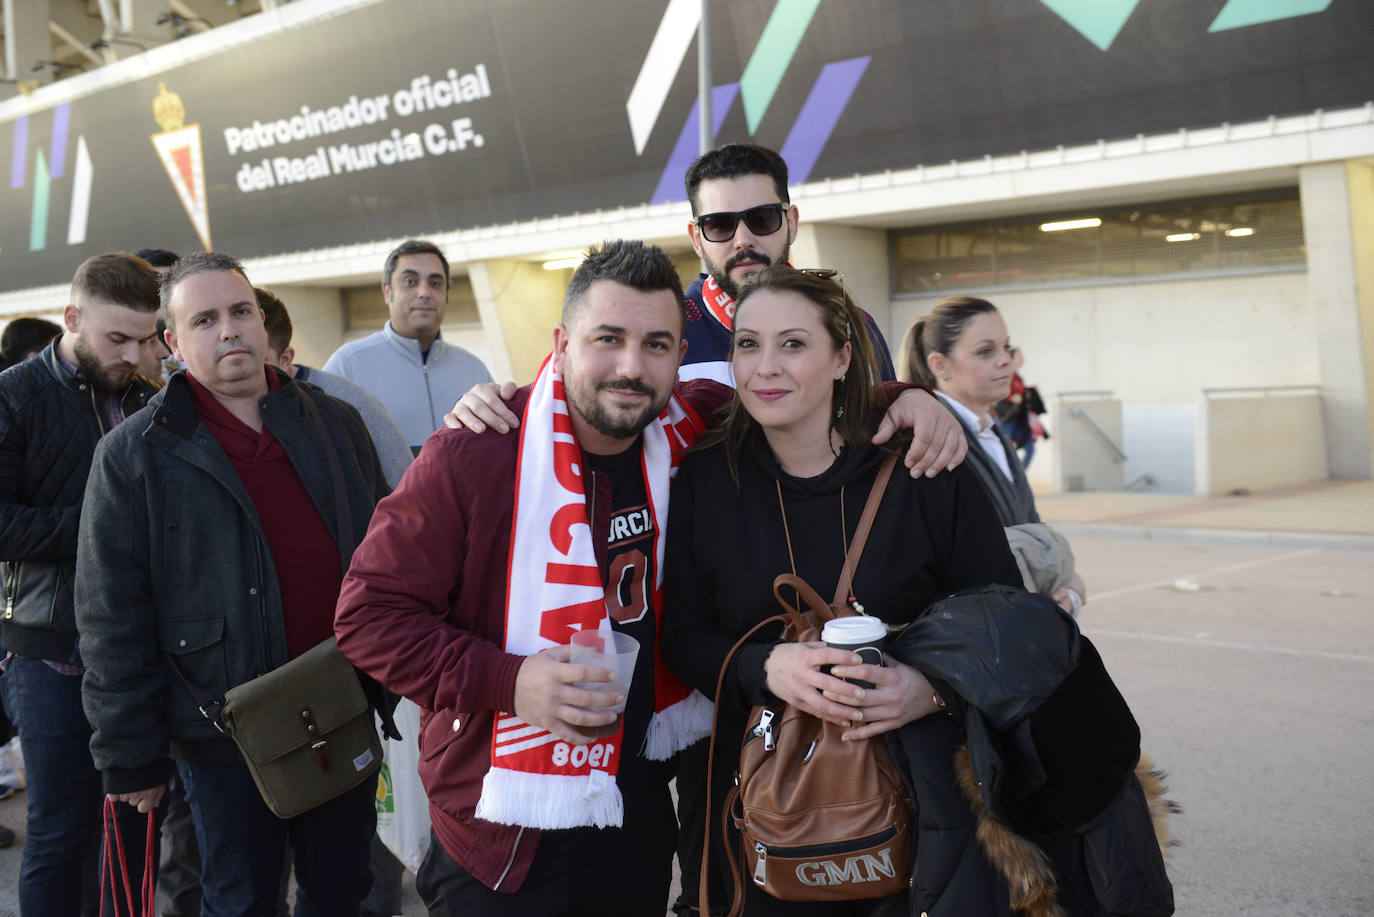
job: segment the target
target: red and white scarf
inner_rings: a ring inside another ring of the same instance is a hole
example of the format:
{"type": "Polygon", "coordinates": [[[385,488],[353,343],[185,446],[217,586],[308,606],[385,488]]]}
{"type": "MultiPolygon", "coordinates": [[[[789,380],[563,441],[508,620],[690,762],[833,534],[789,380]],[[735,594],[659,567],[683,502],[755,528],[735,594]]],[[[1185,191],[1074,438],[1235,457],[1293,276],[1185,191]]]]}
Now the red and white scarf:
{"type": "MultiPolygon", "coordinates": [[[[600,627],[609,614],[586,508],[581,451],[575,435],[561,377],[545,359],[522,417],[508,577],[504,650],[525,656],[568,642],[576,630],[600,627]]],[[[510,713],[499,712],[494,723],[490,765],[475,814],[486,821],[545,829],[618,826],[623,822],[623,801],[615,780],[623,749],[623,731],[581,747],[572,745],[510,713]]],[[[666,409],[643,432],[642,473],[654,521],[655,585],[653,599],[656,633],[661,629],[664,550],[669,484],[685,449],[705,429],[699,417],[674,393],[666,409]]],[[[643,752],[648,759],[664,760],[711,731],[711,701],[688,688],[669,671],[654,645],[654,710],[643,752]]]]}
{"type": "Polygon", "coordinates": [[[702,287],[702,294],[703,302],[708,313],[714,318],[727,330],[733,331],[733,319],[736,307],[734,299],[724,290],[719,286],[713,276],[708,273],[702,287]]]}

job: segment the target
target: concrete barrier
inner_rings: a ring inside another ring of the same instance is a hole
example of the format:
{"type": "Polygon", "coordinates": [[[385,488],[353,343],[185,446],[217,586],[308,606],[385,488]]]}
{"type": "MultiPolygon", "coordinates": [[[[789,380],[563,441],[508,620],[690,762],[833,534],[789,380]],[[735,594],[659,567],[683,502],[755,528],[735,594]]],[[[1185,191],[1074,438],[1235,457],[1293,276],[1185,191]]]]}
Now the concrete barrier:
{"type": "Polygon", "coordinates": [[[1053,460],[1053,491],[1057,493],[1080,491],[1118,491],[1124,488],[1124,464],[1126,456],[1121,447],[1123,430],[1121,401],[1108,392],[1064,392],[1056,395],[1050,404],[1051,428],[1053,435],[1050,441],[1053,460]]]}
{"type": "Polygon", "coordinates": [[[1201,496],[1220,496],[1240,490],[1249,491],[1327,480],[1329,468],[1324,435],[1321,392],[1317,386],[1204,390],[1196,415],[1195,458],[1195,493],[1201,496]]]}

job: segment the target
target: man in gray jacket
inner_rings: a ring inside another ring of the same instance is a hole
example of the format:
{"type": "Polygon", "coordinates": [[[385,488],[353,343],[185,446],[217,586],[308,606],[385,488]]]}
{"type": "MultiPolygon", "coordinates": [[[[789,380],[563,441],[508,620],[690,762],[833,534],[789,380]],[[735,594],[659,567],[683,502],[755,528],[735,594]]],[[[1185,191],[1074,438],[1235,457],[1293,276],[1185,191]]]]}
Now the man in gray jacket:
{"type": "Polygon", "coordinates": [[[334,605],[342,574],[378,499],[386,492],[384,475],[365,426],[354,408],[266,366],[267,340],[263,316],[240,264],[223,254],[199,253],[182,258],[165,278],[160,295],[169,346],[187,370],[176,372],[143,413],[105,438],[95,455],[81,515],[76,574],[76,617],[87,668],[82,697],[94,733],[90,749],[110,795],[145,810],[162,797],[171,760],[175,760],[202,844],[204,917],[273,913],[288,841],[299,885],[296,915],[355,916],[370,885],[367,850],[376,826],[372,780],[302,815],[283,821],[266,808],[235,746],[202,715],[181,675],[216,697],[287,662],[331,635],[334,605]],[[354,530],[342,530],[327,453],[335,451],[354,530]]]}
{"type": "Polygon", "coordinates": [[[468,351],[445,343],[440,336],[450,284],[448,261],[436,244],[421,240],[407,240],[390,253],[385,263],[381,289],[391,317],[382,330],[365,338],[344,344],[326,362],[324,370],[352,379],[381,400],[415,451],[443,422],[444,413],[472,386],[492,379],[483,363],[468,351]]]}

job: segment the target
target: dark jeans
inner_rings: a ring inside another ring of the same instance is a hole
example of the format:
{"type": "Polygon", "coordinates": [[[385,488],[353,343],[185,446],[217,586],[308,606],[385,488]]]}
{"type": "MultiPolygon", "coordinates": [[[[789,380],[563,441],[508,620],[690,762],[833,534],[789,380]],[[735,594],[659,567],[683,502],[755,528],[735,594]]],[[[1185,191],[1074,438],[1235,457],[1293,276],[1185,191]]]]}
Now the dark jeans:
{"type": "Polygon", "coordinates": [[[162,911],[163,917],[199,917],[201,904],[200,857],[192,815],[178,774],[173,777],[167,795],[167,810],[163,825],[162,842],[163,856],[160,862],[158,886],[166,901],[162,911]]]}
{"type": "MultiPolygon", "coordinates": [[[[93,911],[96,894],[96,860],[102,815],[103,793],[100,775],[89,753],[91,730],[81,706],[81,676],[61,674],[41,660],[15,656],[4,675],[5,700],[8,714],[19,732],[27,779],[27,828],[20,873],[19,900],[21,913],[54,917],[72,917],[93,911]]],[[[141,887],[146,817],[124,803],[116,805],[117,820],[124,839],[132,887],[141,887]]],[[[113,913],[107,900],[106,913],[113,913]]]]}
{"type": "Polygon", "coordinates": [[[676,832],[671,802],[664,787],[661,800],[650,813],[626,800],[627,820],[635,808],[639,813],[623,830],[588,828],[542,832],[530,871],[516,892],[491,891],[451,858],[431,831],[431,844],[417,876],[416,886],[432,917],[602,917],[611,913],[621,917],[662,917],[666,913],[676,832]]]}
{"type": "Polygon", "coordinates": [[[265,805],[245,766],[216,767],[181,763],[178,768],[193,815],[202,859],[202,917],[274,917],[288,842],[298,883],[295,917],[355,917],[370,887],[369,848],[375,829],[375,780],[367,780],[338,798],[290,820],[279,819],[265,805]]]}

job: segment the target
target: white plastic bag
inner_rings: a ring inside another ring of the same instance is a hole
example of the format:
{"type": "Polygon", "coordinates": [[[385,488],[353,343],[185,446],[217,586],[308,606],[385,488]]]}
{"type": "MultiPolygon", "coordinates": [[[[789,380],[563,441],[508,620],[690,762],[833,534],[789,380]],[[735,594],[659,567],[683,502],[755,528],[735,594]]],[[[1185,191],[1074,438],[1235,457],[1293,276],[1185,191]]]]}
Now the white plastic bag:
{"type": "Polygon", "coordinates": [[[383,739],[384,762],[378,777],[377,800],[377,833],[381,840],[412,873],[417,873],[429,845],[431,827],[427,797],[418,775],[420,718],[418,705],[402,697],[393,715],[401,740],[383,739]]]}

